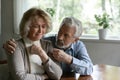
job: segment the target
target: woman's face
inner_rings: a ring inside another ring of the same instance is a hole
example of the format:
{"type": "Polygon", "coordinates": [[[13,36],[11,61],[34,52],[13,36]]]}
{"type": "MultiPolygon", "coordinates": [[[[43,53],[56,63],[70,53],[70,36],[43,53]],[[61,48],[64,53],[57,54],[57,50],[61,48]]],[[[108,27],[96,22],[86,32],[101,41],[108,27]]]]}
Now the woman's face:
{"type": "Polygon", "coordinates": [[[31,24],[29,27],[30,27],[30,29],[28,33],[28,36],[27,36],[30,40],[35,41],[41,39],[46,32],[47,28],[46,24],[43,18],[37,17],[36,15],[36,17],[32,19],[31,24]]]}

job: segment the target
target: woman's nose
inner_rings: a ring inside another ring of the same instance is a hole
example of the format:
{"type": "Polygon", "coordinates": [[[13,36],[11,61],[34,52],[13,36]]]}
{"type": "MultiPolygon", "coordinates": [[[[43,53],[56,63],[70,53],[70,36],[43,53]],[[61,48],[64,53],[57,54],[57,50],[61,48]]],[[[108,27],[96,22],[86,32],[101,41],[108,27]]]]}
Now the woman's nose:
{"type": "Polygon", "coordinates": [[[40,26],[38,32],[41,33],[42,32],[42,28],[40,26]]]}

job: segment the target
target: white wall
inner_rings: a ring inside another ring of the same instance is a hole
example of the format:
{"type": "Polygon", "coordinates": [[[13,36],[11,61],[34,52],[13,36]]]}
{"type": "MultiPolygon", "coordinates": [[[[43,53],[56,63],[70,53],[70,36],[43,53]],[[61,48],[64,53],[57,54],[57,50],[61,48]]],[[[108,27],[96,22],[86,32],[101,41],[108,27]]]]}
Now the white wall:
{"type": "Polygon", "coordinates": [[[91,39],[87,40],[83,39],[82,40],[85,44],[87,48],[89,54],[94,64],[106,64],[120,66],[120,41],[116,40],[105,40],[107,41],[101,40],[89,40],[91,39]]]}

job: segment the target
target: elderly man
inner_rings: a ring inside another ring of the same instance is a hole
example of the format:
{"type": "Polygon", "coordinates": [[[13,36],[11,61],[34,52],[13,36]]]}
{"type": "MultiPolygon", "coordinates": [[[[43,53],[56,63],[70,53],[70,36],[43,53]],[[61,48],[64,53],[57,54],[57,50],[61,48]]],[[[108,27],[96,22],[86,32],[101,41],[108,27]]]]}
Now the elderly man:
{"type": "MultiPolygon", "coordinates": [[[[47,37],[43,38],[49,40],[52,42],[52,43],[54,47],[53,52],[53,56],[57,61],[61,63],[61,67],[62,67],[64,75],[65,74],[69,74],[74,72],[79,73],[82,75],[90,75],[92,73],[93,69],[93,65],[88,53],[85,46],[83,42],[79,40],[80,35],[81,37],[82,31],[82,26],[81,22],[77,19],[73,17],[67,17],[65,18],[64,18],[60,26],[60,28],[58,34],[58,35],[47,37]]],[[[16,45],[14,40],[13,39],[8,41],[7,41],[5,45],[4,46],[5,49],[12,53],[15,49],[16,45]]]]}

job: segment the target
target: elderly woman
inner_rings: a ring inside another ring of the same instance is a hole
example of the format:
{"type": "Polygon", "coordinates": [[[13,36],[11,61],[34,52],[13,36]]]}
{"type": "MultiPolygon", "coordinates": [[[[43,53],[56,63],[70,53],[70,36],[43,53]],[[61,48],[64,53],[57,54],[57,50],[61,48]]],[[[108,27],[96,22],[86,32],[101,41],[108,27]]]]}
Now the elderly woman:
{"type": "Polygon", "coordinates": [[[46,14],[43,10],[36,8],[32,8],[30,9],[24,13],[23,17],[20,24],[20,34],[22,38],[18,40],[16,40],[17,46],[15,50],[13,55],[9,55],[8,53],[8,62],[11,75],[13,79],[11,80],[39,80],[50,79],[59,80],[62,74],[62,72],[61,68],[58,64],[57,61],[56,63],[52,57],[52,46],[50,42],[48,41],[42,40],[43,35],[50,31],[51,29],[51,20],[47,13],[46,14]]]}

